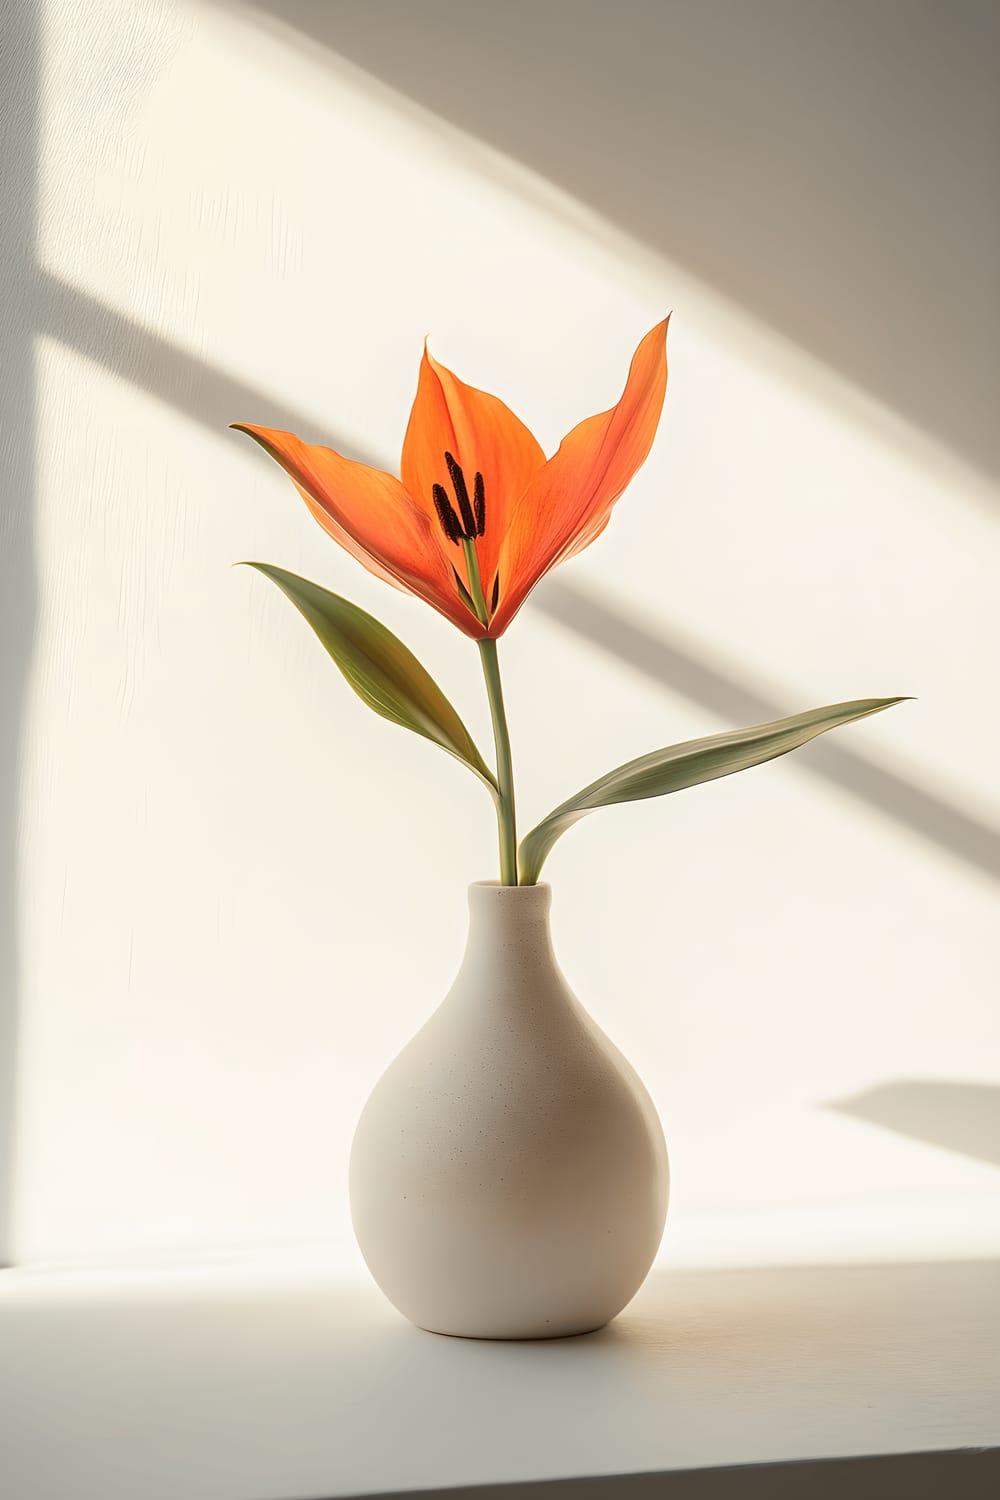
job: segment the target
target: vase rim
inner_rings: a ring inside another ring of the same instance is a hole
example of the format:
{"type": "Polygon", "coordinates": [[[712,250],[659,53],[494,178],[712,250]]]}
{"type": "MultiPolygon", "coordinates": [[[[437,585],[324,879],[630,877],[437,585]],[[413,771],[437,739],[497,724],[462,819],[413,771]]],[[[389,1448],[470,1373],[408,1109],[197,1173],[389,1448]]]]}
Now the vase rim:
{"type": "Polygon", "coordinates": [[[546,921],[552,905],[551,886],[543,881],[531,886],[506,885],[496,880],[482,880],[471,883],[468,888],[468,906],[474,918],[492,922],[546,921]]]}
{"type": "Polygon", "coordinates": [[[508,885],[494,879],[492,880],[479,880],[471,882],[469,886],[469,891],[489,890],[512,895],[526,896],[533,892],[551,892],[551,885],[543,880],[531,885],[508,885]]]}

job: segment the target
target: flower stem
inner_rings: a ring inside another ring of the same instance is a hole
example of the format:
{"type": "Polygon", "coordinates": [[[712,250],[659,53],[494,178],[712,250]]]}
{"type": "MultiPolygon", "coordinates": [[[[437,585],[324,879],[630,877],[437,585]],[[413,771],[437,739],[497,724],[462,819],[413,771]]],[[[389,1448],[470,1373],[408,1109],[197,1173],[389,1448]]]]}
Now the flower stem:
{"type": "Polygon", "coordinates": [[[497,814],[499,834],[501,881],[504,885],[518,885],[516,818],[511,748],[505,712],[496,641],[493,637],[478,641],[491,714],[497,755],[497,779],[498,783],[497,814]]]}
{"type": "MultiPolygon", "coordinates": [[[[497,759],[497,780],[498,792],[496,798],[501,874],[501,884],[518,885],[516,818],[511,746],[505,712],[496,641],[493,637],[478,641],[491,716],[497,759]]],[[[470,586],[470,594],[479,619],[486,626],[488,616],[474,541],[465,537],[462,542],[470,586]]]]}

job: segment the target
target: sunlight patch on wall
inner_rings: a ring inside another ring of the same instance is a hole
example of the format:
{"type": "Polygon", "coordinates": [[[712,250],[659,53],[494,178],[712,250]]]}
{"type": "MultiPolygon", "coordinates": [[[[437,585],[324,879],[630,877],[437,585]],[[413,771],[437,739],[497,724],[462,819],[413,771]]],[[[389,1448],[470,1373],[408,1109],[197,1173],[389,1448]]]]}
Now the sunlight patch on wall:
{"type": "MultiPolygon", "coordinates": [[[[423,337],[466,378],[502,394],[551,449],[573,423],[617,399],[636,339],[672,305],[671,391],[655,451],[599,545],[565,572],[576,588],[788,708],[872,693],[915,692],[920,701],[846,733],[842,741],[985,821],[996,820],[997,702],[983,690],[997,657],[996,527],[979,480],[678,270],[345,64],[326,64],[214,7],[137,7],[113,0],[95,33],[77,6],[48,7],[41,259],[71,318],[74,289],[135,321],[126,350],[112,317],[83,359],[51,329],[39,348],[39,636],[27,731],[23,818],[24,1035],[18,1238],[23,1255],[104,1254],[342,1239],[349,1131],[375,1076],[445,991],[464,940],[464,884],[492,870],[491,808],[472,779],[427,747],[365,714],[283,601],[231,562],[256,555],[316,578],[379,614],[431,667],[483,743],[489,733],[473,651],[437,618],[364,574],[314,527],[288,485],[243,438],[181,415],[143,348],[141,329],[224,372],[391,467],[401,442],[423,337]]],[[[732,1216],[767,1213],[832,1225],[843,1207],[845,1254],[913,1226],[913,1255],[947,1249],[919,1203],[954,1204],[970,1254],[993,1230],[966,1204],[988,1202],[992,1169],[824,1112],[825,1103],[902,1076],[974,1079],[1000,1051],[995,1000],[995,895],[986,876],[785,761],[647,810],[613,810],[571,833],[552,861],[557,948],[578,993],[646,1078],[663,1116],[677,1171],[665,1255],[794,1258],[794,1236],[732,1240],[732,1216]]],[[[503,645],[524,815],[528,822],[617,761],[720,726],[692,697],[531,608],[503,645]]],[[[227,414],[267,422],[268,409],[227,414]]]]}

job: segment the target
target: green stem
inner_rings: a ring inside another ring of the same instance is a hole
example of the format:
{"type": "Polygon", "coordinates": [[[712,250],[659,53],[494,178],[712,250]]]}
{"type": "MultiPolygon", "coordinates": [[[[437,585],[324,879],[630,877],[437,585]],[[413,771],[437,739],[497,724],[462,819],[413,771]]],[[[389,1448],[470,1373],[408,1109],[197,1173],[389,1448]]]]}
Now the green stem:
{"type": "MultiPolygon", "coordinates": [[[[505,712],[496,641],[493,637],[478,641],[491,716],[497,759],[497,779],[498,793],[495,799],[498,821],[501,881],[504,885],[518,885],[516,817],[512,759],[509,734],[505,712]]],[[[465,537],[462,542],[469,580],[471,597],[479,618],[485,626],[489,617],[484,595],[474,540],[465,537]]]]}
{"type": "Polygon", "coordinates": [[[498,783],[497,814],[499,834],[501,881],[504,885],[518,885],[516,817],[511,747],[505,713],[497,650],[496,639],[488,638],[478,641],[491,714],[497,755],[497,779],[498,783]]]}

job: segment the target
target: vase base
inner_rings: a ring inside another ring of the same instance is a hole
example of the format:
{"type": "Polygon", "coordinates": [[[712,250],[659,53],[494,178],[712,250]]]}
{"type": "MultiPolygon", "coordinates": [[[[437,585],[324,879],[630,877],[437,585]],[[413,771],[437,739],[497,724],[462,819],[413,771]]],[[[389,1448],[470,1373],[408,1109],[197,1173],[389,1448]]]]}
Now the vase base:
{"type": "Polygon", "coordinates": [[[535,1330],[518,1333],[478,1333],[454,1331],[446,1329],[433,1328],[420,1324],[413,1325],[434,1336],[475,1341],[494,1342],[532,1342],[583,1337],[599,1331],[608,1326],[609,1319],[605,1321],[576,1328],[563,1328],[535,1330]]]}

